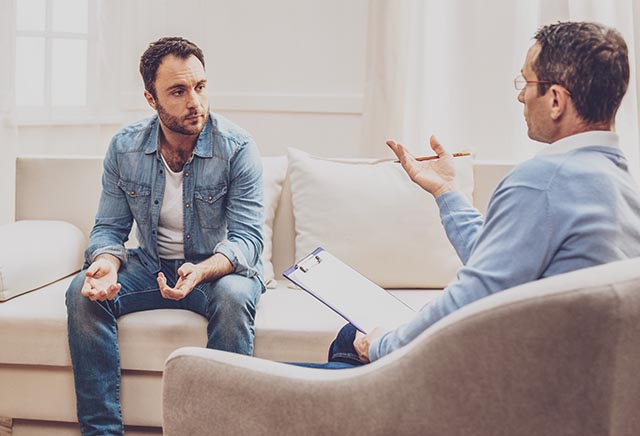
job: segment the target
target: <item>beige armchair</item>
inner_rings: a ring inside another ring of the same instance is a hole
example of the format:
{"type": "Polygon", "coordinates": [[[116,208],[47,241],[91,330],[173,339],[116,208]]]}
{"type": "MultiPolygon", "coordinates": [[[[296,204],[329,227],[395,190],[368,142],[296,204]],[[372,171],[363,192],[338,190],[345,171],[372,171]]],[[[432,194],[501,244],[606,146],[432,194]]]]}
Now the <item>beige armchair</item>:
{"type": "Polygon", "coordinates": [[[307,369],[245,356],[197,348],[180,348],[169,357],[165,365],[163,387],[163,419],[165,436],[228,435],[461,435],[485,436],[598,435],[639,435],[640,426],[640,258],[577,271],[520,286],[469,305],[430,328],[408,346],[369,365],[353,369],[333,371],[307,369]]]}

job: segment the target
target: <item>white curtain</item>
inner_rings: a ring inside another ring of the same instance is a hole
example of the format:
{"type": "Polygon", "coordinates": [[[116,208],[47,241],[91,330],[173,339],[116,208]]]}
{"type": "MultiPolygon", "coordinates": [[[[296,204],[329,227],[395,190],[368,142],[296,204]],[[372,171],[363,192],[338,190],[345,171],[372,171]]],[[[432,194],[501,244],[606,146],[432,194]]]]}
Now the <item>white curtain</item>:
{"type": "Polygon", "coordinates": [[[590,20],[613,26],[623,34],[629,47],[632,70],[631,84],[618,114],[616,127],[622,138],[623,148],[636,175],[640,174],[640,127],[638,86],[640,77],[640,5],[634,0],[371,0],[370,7],[362,153],[377,156],[389,156],[383,141],[389,138],[401,140],[416,153],[428,152],[428,137],[433,133],[452,151],[466,149],[474,151],[478,159],[519,161],[529,157],[542,145],[528,139],[526,126],[512,81],[520,70],[534,33],[541,25],[566,20],[590,20]]]}
{"type": "MultiPolygon", "coordinates": [[[[13,90],[14,62],[0,62],[0,69],[0,199],[0,225],[11,222],[14,216],[14,192],[16,144],[16,132],[9,120],[13,99],[13,90]]],[[[15,15],[12,1],[1,1],[0,6],[0,41],[5,42],[0,45],[0,59],[13,59],[13,54],[15,47],[13,36],[13,22],[15,15]]]]}

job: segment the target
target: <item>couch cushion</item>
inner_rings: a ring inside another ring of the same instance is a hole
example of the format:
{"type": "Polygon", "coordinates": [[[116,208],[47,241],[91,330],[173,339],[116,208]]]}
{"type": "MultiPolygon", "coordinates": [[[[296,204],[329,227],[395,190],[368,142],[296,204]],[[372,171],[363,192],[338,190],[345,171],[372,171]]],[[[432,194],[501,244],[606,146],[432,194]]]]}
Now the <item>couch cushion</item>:
{"type": "MultiPolygon", "coordinates": [[[[295,149],[289,149],[289,168],[296,233],[295,247],[296,259],[302,258],[320,245],[379,285],[385,288],[443,288],[454,278],[460,262],[441,225],[438,207],[433,197],[411,182],[400,165],[389,161],[357,159],[331,159],[316,157],[295,149]]],[[[455,160],[458,182],[463,193],[471,199],[473,187],[473,159],[464,157],[455,160]]]]}
{"type": "Polygon", "coordinates": [[[36,289],[79,271],[83,262],[83,252],[86,246],[86,239],[80,230],[73,225],[62,221],[51,221],[25,220],[0,226],[0,287],[0,301],[4,301],[26,292],[36,289]]]}
{"type": "MultiPolygon", "coordinates": [[[[276,289],[272,289],[263,294],[257,309],[255,351],[257,357],[282,361],[325,361],[328,347],[344,320],[304,291],[288,289],[283,281],[278,281],[276,289]]],[[[66,325],[65,292],[72,278],[69,277],[35,291],[1,303],[0,310],[0,364],[70,366],[66,325]]],[[[172,351],[183,346],[203,346],[206,342],[206,321],[204,317],[188,311],[163,309],[129,314],[120,318],[118,322],[122,369],[162,371],[164,361],[172,351]]],[[[417,309],[437,295],[441,291],[394,291],[411,306],[417,309]]]]}

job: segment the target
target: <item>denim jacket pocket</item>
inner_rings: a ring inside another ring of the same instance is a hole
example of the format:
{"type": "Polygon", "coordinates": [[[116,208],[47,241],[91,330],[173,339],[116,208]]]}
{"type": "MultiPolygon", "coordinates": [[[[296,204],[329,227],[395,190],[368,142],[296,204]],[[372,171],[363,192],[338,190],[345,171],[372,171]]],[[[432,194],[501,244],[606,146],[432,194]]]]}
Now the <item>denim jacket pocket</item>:
{"type": "Polygon", "coordinates": [[[148,222],[151,208],[150,207],[151,189],[149,186],[142,184],[128,181],[120,179],[118,182],[118,186],[122,189],[126,197],[129,206],[135,220],[141,224],[148,222]]]}
{"type": "Polygon", "coordinates": [[[194,191],[196,210],[201,227],[207,229],[215,229],[225,224],[225,218],[224,199],[227,189],[227,185],[222,185],[212,188],[198,189],[194,191]]]}

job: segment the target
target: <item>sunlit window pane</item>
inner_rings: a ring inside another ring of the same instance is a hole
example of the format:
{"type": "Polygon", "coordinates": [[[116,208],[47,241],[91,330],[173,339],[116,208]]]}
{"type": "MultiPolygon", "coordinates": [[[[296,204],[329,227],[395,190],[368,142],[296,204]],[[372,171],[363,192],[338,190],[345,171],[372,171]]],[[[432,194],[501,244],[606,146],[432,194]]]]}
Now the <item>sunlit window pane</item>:
{"type": "Polygon", "coordinates": [[[58,39],[52,39],[52,74],[51,78],[52,106],[79,106],[86,105],[87,95],[87,40],[58,39]]]}
{"type": "Polygon", "coordinates": [[[18,31],[44,31],[45,27],[46,7],[45,0],[18,0],[16,6],[16,27],[18,31]]]}
{"type": "Polygon", "coordinates": [[[16,76],[15,81],[16,103],[19,106],[40,106],[44,105],[45,82],[44,77],[45,69],[44,65],[45,59],[45,39],[40,37],[16,37],[16,76]]]}
{"type": "Polygon", "coordinates": [[[52,0],[52,30],[59,32],[67,32],[88,33],[88,0],[52,0]]]}

